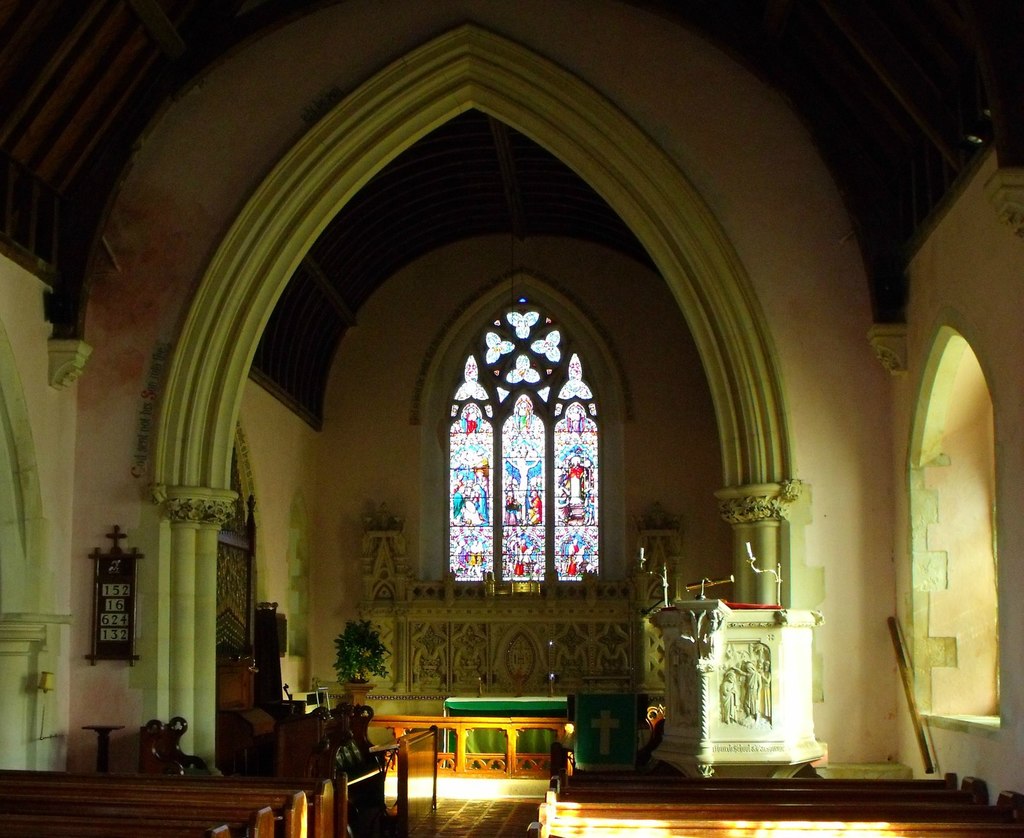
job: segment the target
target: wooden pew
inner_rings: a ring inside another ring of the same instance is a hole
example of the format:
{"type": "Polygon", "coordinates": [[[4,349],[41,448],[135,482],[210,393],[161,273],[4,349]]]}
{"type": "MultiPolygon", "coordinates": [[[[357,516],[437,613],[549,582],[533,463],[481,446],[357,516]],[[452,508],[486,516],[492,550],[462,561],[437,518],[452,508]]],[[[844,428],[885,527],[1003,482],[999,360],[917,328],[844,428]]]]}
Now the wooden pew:
{"type": "Polygon", "coordinates": [[[208,774],[208,769],[204,761],[197,756],[186,754],[180,749],[180,741],[188,729],[187,721],[181,716],[172,717],[166,724],[157,719],[152,719],[140,728],[139,773],[170,774],[184,774],[190,772],[208,774]]]}
{"type": "Polygon", "coordinates": [[[318,778],[292,778],[192,776],[72,774],[58,772],[0,770],[0,795],[11,789],[25,788],[48,789],[55,787],[83,790],[98,795],[125,794],[142,789],[150,794],[154,789],[162,798],[171,799],[197,794],[225,796],[257,806],[278,804],[283,827],[287,830],[295,830],[293,823],[301,819],[301,813],[287,813],[285,809],[296,793],[301,791],[305,795],[307,834],[312,838],[347,838],[347,809],[343,787],[339,794],[333,780],[318,778]]]}
{"type": "Polygon", "coordinates": [[[437,808],[437,775],[438,727],[433,725],[427,730],[405,734],[398,739],[397,766],[397,801],[395,814],[398,838],[408,838],[412,827],[437,808]]]}
{"type": "Polygon", "coordinates": [[[585,824],[572,824],[561,822],[547,825],[536,822],[528,827],[527,838],[645,838],[764,838],[769,835],[780,835],[786,838],[814,838],[818,836],[850,838],[983,838],[1020,838],[1024,831],[1016,824],[955,824],[920,822],[880,823],[853,822],[839,825],[766,821],[749,824],[731,822],[691,820],[680,823],[660,820],[629,822],[617,819],[609,823],[589,822],[585,824]]]}
{"type": "Polygon", "coordinates": [[[698,779],[667,775],[622,774],[614,777],[578,773],[570,777],[552,778],[551,788],[557,792],[559,799],[584,801],[607,799],[609,793],[631,800],[702,801],[707,802],[724,801],[770,802],[784,796],[788,801],[852,802],[911,801],[958,804],[987,804],[989,799],[987,785],[979,779],[966,777],[959,789],[955,785],[955,775],[950,775],[942,782],[905,780],[891,782],[886,780],[837,780],[814,778],[787,779],[747,778],[698,779]]]}
{"type": "Polygon", "coordinates": [[[273,805],[255,806],[233,794],[211,796],[206,793],[168,796],[165,790],[153,789],[143,793],[137,791],[127,792],[111,789],[104,795],[97,795],[95,788],[88,791],[52,787],[49,791],[39,793],[21,789],[0,791],[0,815],[65,815],[70,813],[77,816],[110,819],[127,818],[140,821],[190,821],[205,828],[223,823],[244,828],[255,811],[269,810],[271,819],[271,829],[267,835],[275,835],[279,838],[301,838],[305,834],[306,818],[305,795],[297,791],[283,816],[273,805]]]}
{"type": "Polygon", "coordinates": [[[729,778],[695,779],[672,773],[608,772],[573,771],[572,760],[552,749],[553,764],[560,768],[531,833],[539,838],[574,838],[578,835],[667,836],[681,835],[742,836],[764,834],[785,823],[784,835],[799,835],[825,831],[825,823],[841,826],[832,835],[940,835],[961,836],[1024,835],[1024,797],[1003,793],[995,805],[988,805],[988,789],[982,780],[966,777],[958,790],[954,773],[930,780],[885,780],[801,778],[729,778]]]}
{"type": "Polygon", "coordinates": [[[200,818],[175,817],[165,814],[154,816],[152,808],[134,812],[126,808],[116,815],[83,814],[73,810],[45,813],[0,813],[0,832],[7,838],[78,838],[140,836],[148,838],[275,838],[275,824],[273,812],[269,807],[253,811],[245,821],[210,826],[200,818]]]}
{"type": "Polygon", "coordinates": [[[676,787],[657,800],[648,794],[638,798],[607,783],[602,800],[562,800],[551,790],[530,833],[540,838],[573,838],[584,835],[598,838],[603,834],[620,836],[729,835],[742,836],[764,834],[766,829],[784,830],[785,835],[822,832],[832,829],[840,834],[945,835],[967,836],[1006,835],[1024,836],[1019,796],[1002,796],[995,806],[965,800],[960,802],[922,802],[910,794],[904,799],[872,800],[868,797],[842,802],[815,799],[806,795],[795,802],[787,792],[776,793],[774,798],[752,803],[747,796],[754,788],[734,791],[736,800],[727,801],[721,796],[714,802],[675,800],[676,787]]]}
{"type": "Polygon", "coordinates": [[[354,833],[374,834],[388,822],[389,816],[384,795],[384,783],[387,769],[386,754],[375,749],[368,737],[368,728],[375,712],[370,706],[342,704],[331,711],[331,721],[326,730],[326,748],[320,762],[335,780],[338,787],[344,787],[347,801],[347,823],[354,833]]]}

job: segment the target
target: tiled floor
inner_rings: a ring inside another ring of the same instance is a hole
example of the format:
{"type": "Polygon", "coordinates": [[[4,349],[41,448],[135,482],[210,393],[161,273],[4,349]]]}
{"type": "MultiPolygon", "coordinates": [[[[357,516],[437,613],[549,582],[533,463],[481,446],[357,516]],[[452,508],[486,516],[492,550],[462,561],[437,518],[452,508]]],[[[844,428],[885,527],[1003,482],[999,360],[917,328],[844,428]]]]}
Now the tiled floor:
{"type": "Polygon", "coordinates": [[[439,800],[437,811],[420,822],[411,832],[411,838],[484,838],[525,838],[528,825],[537,819],[540,799],[529,799],[500,798],[491,800],[439,800]]]}
{"type": "Polygon", "coordinates": [[[438,810],[411,829],[411,838],[526,838],[528,824],[537,820],[540,805],[543,801],[547,783],[542,780],[520,780],[506,781],[441,778],[438,784],[438,810]]]}

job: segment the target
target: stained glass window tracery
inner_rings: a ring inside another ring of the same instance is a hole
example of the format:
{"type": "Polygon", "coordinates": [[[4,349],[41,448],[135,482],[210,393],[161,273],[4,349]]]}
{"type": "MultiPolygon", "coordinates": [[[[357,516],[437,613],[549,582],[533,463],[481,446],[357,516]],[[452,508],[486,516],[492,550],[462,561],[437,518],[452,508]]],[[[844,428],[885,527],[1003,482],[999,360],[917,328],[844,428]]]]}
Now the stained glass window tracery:
{"type": "Polygon", "coordinates": [[[597,403],[583,373],[583,362],[566,334],[551,318],[522,301],[480,332],[478,349],[467,355],[460,380],[454,385],[449,438],[449,568],[457,581],[479,581],[492,574],[495,578],[516,581],[539,581],[552,576],[563,581],[576,581],[599,570],[599,430],[597,403]]]}

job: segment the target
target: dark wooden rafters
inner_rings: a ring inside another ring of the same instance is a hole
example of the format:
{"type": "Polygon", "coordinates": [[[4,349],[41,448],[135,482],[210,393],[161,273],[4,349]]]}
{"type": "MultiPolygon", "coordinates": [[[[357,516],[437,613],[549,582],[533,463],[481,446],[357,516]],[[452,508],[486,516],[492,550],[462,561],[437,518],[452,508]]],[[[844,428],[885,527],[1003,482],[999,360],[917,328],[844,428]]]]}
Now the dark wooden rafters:
{"type": "Polygon", "coordinates": [[[956,112],[948,107],[942,93],[868,6],[861,3],[853,4],[830,0],[819,0],[819,4],[920,129],[935,146],[949,165],[959,168],[962,158],[957,149],[958,142],[956,112]]]}
{"type": "Polygon", "coordinates": [[[794,0],[766,0],[764,13],[762,17],[764,31],[768,38],[776,41],[781,35],[794,6],[794,0]]]}
{"type": "Polygon", "coordinates": [[[178,31],[157,0],[127,0],[154,41],[159,45],[160,49],[168,58],[177,59],[185,53],[186,46],[178,31]]]}
{"type": "Polygon", "coordinates": [[[99,30],[103,28],[105,22],[101,7],[94,7],[72,24],[71,28],[64,38],[50,46],[44,43],[24,44],[26,54],[19,78],[10,81],[24,86],[11,107],[7,108],[0,124],[0,146],[11,148],[17,156],[18,145],[24,137],[33,121],[49,105],[49,98],[55,89],[90,48],[99,30]]]}
{"type": "MultiPolygon", "coordinates": [[[[900,320],[904,314],[906,246],[981,145],[991,141],[1003,167],[1024,164],[1024,2],[1006,0],[621,0],[646,14],[697,32],[741,62],[790,103],[833,173],[863,253],[876,321],[900,320]]],[[[52,284],[46,311],[57,337],[83,336],[90,259],[103,257],[99,233],[137,141],[163,105],[231,51],[302,16],[343,0],[6,0],[0,3],[0,164],[0,247],[52,284]]],[[[633,236],[585,182],[545,151],[493,118],[440,127],[387,167],[329,225],[295,275],[302,294],[283,294],[272,325],[274,353],[287,353],[316,335],[327,341],[340,339],[380,281],[426,252],[467,237],[489,234],[569,236],[602,243],[642,262],[646,257],[633,236]],[[299,333],[302,318],[316,318],[316,328],[299,333]],[[293,319],[283,310],[303,300],[293,319]]],[[[298,371],[294,360],[262,354],[270,369],[298,371]]],[[[306,369],[325,371],[334,346],[306,364],[306,369]]]]}
{"type": "Polygon", "coordinates": [[[525,237],[526,226],[520,184],[516,175],[515,161],[510,146],[507,125],[492,117],[487,117],[493,139],[510,219],[510,223],[513,235],[520,240],[525,237]]]}
{"type": "Polygon", "coordinates": [[[979,66],[987,95],[996,151],[1001,167],[1024,167],[1024,44],[1021,37],[1024,32],[1024,4],[1015,0],[964,0],[961,5],[978,42],[979,66]]]}
{"type": "Polygon", "coordinates": [[[357,322],[356,315],[339,293],[336,284],[332,283],[315,259],[308,253],[303,259],[303,263],[309,276],[313,279],[325,299],[332,307],[339,320],[346,327],[354,326],[357,322]]]}

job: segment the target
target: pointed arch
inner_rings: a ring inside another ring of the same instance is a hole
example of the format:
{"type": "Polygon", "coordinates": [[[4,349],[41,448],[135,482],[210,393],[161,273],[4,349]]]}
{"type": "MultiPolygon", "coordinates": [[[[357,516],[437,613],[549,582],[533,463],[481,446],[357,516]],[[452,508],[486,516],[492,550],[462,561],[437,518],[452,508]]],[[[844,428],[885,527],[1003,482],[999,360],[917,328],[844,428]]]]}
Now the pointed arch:
{"type": "Polygon", "coordinates": [[[168,375],[155,458],[156,483],[171,486],[227,487],[231,444],[246,376],[262,330],[293,270],[331,217],[383,166],[415,141],[460,112],[473,107],[495,116],[552,151],[591,184],[637,235],[679,302],[703,361],[717,415],[724,485],[772,483],[795,472],[780,383],[763,318],[737,257],[706,205],[680,170],[628,117],[586,84],[536,53],[468,23],[448,32],[393,63],[347,97],[304,136],[278,164],[241,211],[210,264],[188,314],[168,375]]]}
{"type": "Polygon", "coordinates": [[[912,630],[917,703],[924,711],[935,715],[995,719],[999,714],[999,673],[995,441],[993,402],[982,365],[963,333],[945,323],[937,328],[922,376],[913,422],[908,461],[909,500],[911,515],[912,630]]]}
{"type": "Polygon", "coordinates": [[[52,603],[44,602],[46,595],[40,588],[40,580],[49,578],[49,560],[38,554],[42,517],[42,500],[30,420],[14,355],[4,326],[0,322],[0,613],[8,614],[20,612],[34,613],[51,610],[52,603]]]}

